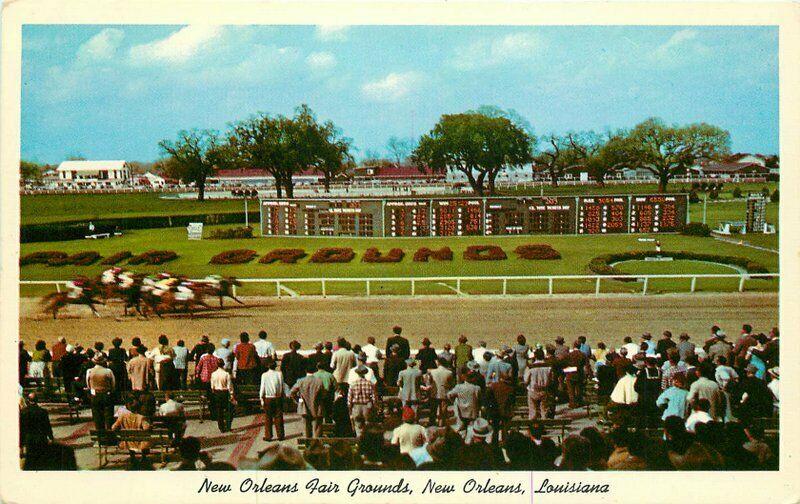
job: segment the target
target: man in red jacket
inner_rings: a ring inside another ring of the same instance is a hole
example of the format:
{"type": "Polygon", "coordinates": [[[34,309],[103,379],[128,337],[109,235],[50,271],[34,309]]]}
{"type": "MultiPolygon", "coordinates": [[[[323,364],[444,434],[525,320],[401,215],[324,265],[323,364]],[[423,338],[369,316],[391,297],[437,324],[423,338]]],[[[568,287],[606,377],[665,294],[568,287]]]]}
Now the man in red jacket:
{"type": "Polygon", "coordinates": [[[234,349],[236,377],[239,384],[244,385],[255,385],[260,383],[260,378],[258,374],[258,370],[259,362],[256,347],[251,343],[247,332],[240,333],[240,343],[234,349]]]}

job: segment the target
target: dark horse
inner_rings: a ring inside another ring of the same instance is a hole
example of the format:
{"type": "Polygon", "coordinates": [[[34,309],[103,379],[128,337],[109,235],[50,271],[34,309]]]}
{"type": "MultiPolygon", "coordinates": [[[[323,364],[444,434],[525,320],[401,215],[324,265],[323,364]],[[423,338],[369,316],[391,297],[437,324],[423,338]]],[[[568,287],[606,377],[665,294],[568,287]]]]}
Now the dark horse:
{"type": "Polygon", "coordinates": [[[141,309],[142,295],[141,288],[144,275],[139,274],[132,275],[133,282],[131,286],[127,288],[121,288],[116,284],[106,285],[103,291],[103,296],[105,300],[113,298],[118,298],[122,300],[124,308],[124,316],[128,316],[128,311],[131,307],[140,315],[145,316],[141,309]]]}
{"type": "Polygon", "coordinates": [[[152,310],[160,319],[162,313],[175,311],[182,308],[185,312],[186,310],[193,319],[194,311],[198,308],[210,308],[203,299],[203,288],[193,289],[194,296],[188,300],[176,299],[175,292],[170,291],[165,293],[160,296],[156,296],[149,292],[145,293],[141,293],[140,300],[148,311],[152,310]]]}
{"type": "Polygon", "coordinates": [[[95,316],[100,317],[100,315],[94,306],[98,304],[105,305],[105,302],[97,298],[100,290],[96,282],[89,280],[84,287],[80,297],[76,298],[71,298],[67,292],[56,292],[46,295],[41,301],[44,313],[51,313],[56,320],[58,311],[64,307],[71,304],[82,305],[87,305],[95,316]]]}
{"type": "Polygon", "coordinates": [[[220,309],[223,309],[223,299],[226,297],[230,298],[241,305],[245,304],[234,295],[234,287],[242,285],[235,277],[222,277],[218,284],[203,282],[198,282],[202,284],[205,294],[214,297],[218,297],[220,309]]]}

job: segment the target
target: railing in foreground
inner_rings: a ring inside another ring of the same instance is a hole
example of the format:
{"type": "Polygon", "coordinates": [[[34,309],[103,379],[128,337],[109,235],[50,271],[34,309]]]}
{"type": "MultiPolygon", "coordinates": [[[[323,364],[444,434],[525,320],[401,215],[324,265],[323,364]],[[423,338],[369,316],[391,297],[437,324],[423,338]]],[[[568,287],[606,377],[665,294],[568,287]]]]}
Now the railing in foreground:
{"type": "MultiPolygon", "coordinates": [[[[523,282],[547,282],[546,294],[550,295],[582,293],[586,290],[579,290],[556,292],[554,286],[557,281],[594,281],[594,294],[599,296],[602,292],[601,288],[603,280],[620,280],[637,281],[641,283],[640,295],[647,295],[649,284],[654,280],[690,280],[688,292],[696,292],[698,279],[738,279],[738,292],[745,291],[745,281],[753,279],[779,279],[779,273],[762,273],[760,274],[665,274],[643,275],[561,275],[539,276],[493,276],[407,277],[343,278],[257,278],[237,279],[244,284],[273,284],[276,297],[299,297],[300,294],[289,288],[289,285],[303,284],[320,286],[319,294],[305,293],[301,295],[315,295],[325,297],[338,294],[330,290],[331,284],[351,283],[362,284],[361,294],[347,294],[369,296],[373,295],[373,288],[376,284],[393,283],[409,283],[409,290],[394,295],[416,296],[421,295],[443,295],[434,293],[420,293],[418,288],[420,284],[435,284],[445,287],[448,294],[465,295],[473,295],[462,290],[462,282],[501,282],[502,287],[500,292],[490,295],[522,295],[545,294],[529,288],[529,292],[509,292],[509,284],[523,282]]],[[[59,293],[67,281],[53,280],[44,280],[32,281],[22,280],[20,285],[54,285],[59,293]]],[[[680,289],[669,292],[682,292],[680,289]]],[[[482,292],[476,295],[487,294],[482,292]]]]}

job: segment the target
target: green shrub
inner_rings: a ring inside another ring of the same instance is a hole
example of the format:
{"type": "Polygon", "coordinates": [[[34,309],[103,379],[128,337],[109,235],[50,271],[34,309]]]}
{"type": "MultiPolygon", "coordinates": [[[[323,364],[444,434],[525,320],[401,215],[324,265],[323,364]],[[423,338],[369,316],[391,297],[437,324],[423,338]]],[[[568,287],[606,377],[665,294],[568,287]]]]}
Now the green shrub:
{"type": "Polygon", "coordinates": [[[231,250],[222,252],[212,257],[209,264],[243,264],[249,262],[257,255],[256,251],[248,249],[238,249],[236,250],[231,250]]]}
{"type": "Polygon", "coordinates": [[[776,188],[770,196],[770,201],[773,203],[778,203],[779,201],[779,190],[777,189],[776,188]]]}
{"type": "Polygon", "coordinates": [[[707,224],[695,222],[691,222],[684,225],[680,230],[681,234],[691,236],[709,237],[711,233],[711,230],[707,224]]]}
{"type": "Polygon", "coordinates": [[[713,200],[717,200],[719,197],[719,193],[715,188],[708,193],[709,199],[713,200]]]}
{"type": "Polygon", "coordinates": [[[110,256],[102,260],[101,263],[103,265],[115,265],[123,261],[132,257],[132,253],[129,251],[121,251],[110,256]]]}
{"type": "Polygon", "coordinates": [[[742,193],[741,189],[737,186],[738,187],[735,187],[732,193],[733,198],[735,198],[737,199],[742,197],[742,193]]]}
{"type": "Polygon", "coordinates": [[[177,258],[179,256],[174,251],[166,250],[161,251],[155,250],[150,250],[129,259],[128,264],[133,265],[145,264],[154,265],[162,264],[177,258]]]}
{"type": "Polygon", "coordinates": [[[684,251],[668,252],[644,251],[632,251],[602,255],[594,258],[588,263],[588,269],[592,272],[599,275],[624,275],[610,264],[633,260],[643,260],[648,257],[663,256],[671,257],[675,260],[693,260],[732,265],[738,266],[753,274],[758,273],[769,273],[768,269],[762,265],[744,257],[697,253],[684,251]]]}
{"type": "Polygon", "coordinates": [[[689,202],[692,203],[699,203],[700,199],[696,191],[694,190],[689,193],[689,202]]]}
{"type": "Polygon", "coordinates": [[[768,187],[762,187],[761,192],[761,193],[764,197],[768,197],[770,196],[770,192],[768,187]]]}
{"type": "Polygon", "coordinates": [[[274,249],[261,257],[261,258],[258,262],[262,264],[270,264],[279,261],[285,264],[295,264],[300,259],[307,255],[303,249],[274,249]]]}
{"type": "Polygon", "coordinates": [[[247,227],[240,227],[224,229],[219,229],[212,231],[209,237],[211,239],[248,239],[253,237],[253,228],[249,226],[247,227]]]}
{"type": "Polygon", "coordinates": [[[65,259],[69,256],[67,253],[60,251],[42,251],[24,255],[26,256],[21,257],[19,262],[21,266],[32,264],[48,264],[50,261],[55,260],[65,259]]]}

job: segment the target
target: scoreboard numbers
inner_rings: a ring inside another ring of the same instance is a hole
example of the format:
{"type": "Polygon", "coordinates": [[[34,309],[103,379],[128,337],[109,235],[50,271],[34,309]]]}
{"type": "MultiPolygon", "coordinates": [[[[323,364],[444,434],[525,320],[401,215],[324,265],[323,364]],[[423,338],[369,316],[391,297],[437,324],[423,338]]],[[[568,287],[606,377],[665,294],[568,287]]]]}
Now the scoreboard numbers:
{"type": "Polygon", "coordinates": [[[395,199],[261,200],[261,227],[263,236],[334,236],[379,237],[475,236],[551,234],[555,235],[677,232],[686,221],[688,213],[688,197],[684,193],[655,195],[526,197],[395,199]]]}

